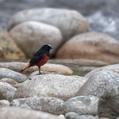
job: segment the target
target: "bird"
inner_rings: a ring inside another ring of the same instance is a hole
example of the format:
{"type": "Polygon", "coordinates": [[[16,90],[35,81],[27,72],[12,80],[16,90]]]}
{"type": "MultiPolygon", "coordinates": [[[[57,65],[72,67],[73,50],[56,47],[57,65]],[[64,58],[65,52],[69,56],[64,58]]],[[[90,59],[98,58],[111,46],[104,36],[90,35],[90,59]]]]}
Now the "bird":
{"type": "Polygon", "coordinates": [[[32,57],[29,62],[28,66],[21,70],[20,72],[23,72],[27,69],[33,66],[38,66],[39,72],[39,74],[41,74],[41,70],[40,72],[41,66],[42,66],[47,63],[48,60],[50,56],[50,51],[52,48],[53,47],[49,44],[46,44],[42,46],[32,57]]]}

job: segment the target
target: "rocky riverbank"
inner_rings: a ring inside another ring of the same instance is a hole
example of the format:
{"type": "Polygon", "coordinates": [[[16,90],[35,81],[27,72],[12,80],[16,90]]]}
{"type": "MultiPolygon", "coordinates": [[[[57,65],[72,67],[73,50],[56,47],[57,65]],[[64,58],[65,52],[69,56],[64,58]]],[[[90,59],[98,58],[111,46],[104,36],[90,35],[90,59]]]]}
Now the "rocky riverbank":
{"type": "MultiPolygon", "coordinates": [[[[119,15],[115,14],[112,18],[112,11],[116,13],[115,9],[108,10],[106,6],[115,6],[118,1],[106,0],[94,1],[89,3],[84,0],[82,6],[78,5],[76,0],[73,1],[69,0],[69,8],[73,8],[74,3],[76,7],[75,9],[67,9],[65,5],[67,1],[61,0],[57,0],[57,5],[55,0],[41,0],[34,2],[33,6],[37,6],[36,3],[42,3],[41,6],[49,6],[45,8],[37,8],[25,7],[27,3],[33,3],[33,0],[28,1],[24,4],[24,0],[19,3],[19,8],[14,7],[17,1],[12,0],[7,2],[6,7],[14,8],[10,11],[2,11],[9,13],[8,24],[5,24],[4,31],[2,30],[0,34],[0,60],[3,62],[0,62],[0,119],[16,119],[20,118],[25,119],[92,119],[118,119],[119,113],[119,51],[119,45],[117,31],[118,26],[116,21],[119,15]],[[19,71],[29,64],[26,62],[19,62],[28,60],[43,44],[51,44],[53,48],[51,52],[51,60],[45,65],[41,67],[42,73],[40,76],[38,73],[38,67],[33,67],[27,70],[23,74],[19,71]],[[60,4],[63,8],[53,8],[60,4]],[[12,17],[10,15],[17,10],[19,10],[12,17]],[[89,12],[86,12],[87,8],[89,12]],[[101,27],[97,26],[101,24],[101,27]]],[[[5,4],[5,0],[1,0],[0,3],[5,4]]]]}
{"type": "Polygon", "coordinates": [[[68,67],[62,65],[52,64],[48,64],[42,67],[42,75],[35,74],[36,67],[30,69],[22,74],[18,71],[28,64],[27,63],[19,62],[11,62],[4,63],[0,63],[0,119],[6,119],[9,115],[9,119],[14,119],[21,118],[25,119],[30,118],[39,119],[37,118],[44,119],[48,119],[52,118],[57,119],[98,119],[104,117],[111,119],[116,119],[119,114],[119,109],[118,111],[119,103],[118,104],[119,97],[119,66],[118,64],[106,66],[92,70],[91,72],[87,73],[83,76],[73,75],[73,70],[68,67]],[[49,70],[47,70],[47,66],[50,66],[49,70]],[[55,70],[53,72],[53,66],[55,70]]]}

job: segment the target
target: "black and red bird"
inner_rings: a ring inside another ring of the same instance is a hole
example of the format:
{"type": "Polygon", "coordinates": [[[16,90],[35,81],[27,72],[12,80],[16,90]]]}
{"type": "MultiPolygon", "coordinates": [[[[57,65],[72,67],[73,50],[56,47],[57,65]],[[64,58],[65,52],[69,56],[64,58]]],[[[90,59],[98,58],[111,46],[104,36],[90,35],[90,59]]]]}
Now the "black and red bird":
{"type": "Polygon", "coordinates": [[[22,72],[29,68],[33,66],[38,66],[39,70],[39,75],[41,72],[40,71],[40,67],[46,63],[47,63],[48,60],[50,55],[50,50],[52,49],[51,45],[47,44],[49,45],[44,45],[34,54],[29,63],[29,65],[22,70],[20,71],[22,72]]]}

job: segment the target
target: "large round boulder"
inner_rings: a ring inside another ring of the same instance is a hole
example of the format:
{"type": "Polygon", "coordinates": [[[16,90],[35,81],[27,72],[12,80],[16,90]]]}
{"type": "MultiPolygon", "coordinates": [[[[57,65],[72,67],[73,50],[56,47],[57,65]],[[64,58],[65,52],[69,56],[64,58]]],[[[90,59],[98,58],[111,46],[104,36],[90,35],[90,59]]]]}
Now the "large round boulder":
{"type": "Polygon", "coordinates": [[[29,79],[32,79],[26,81],[21,84],[17,85],[17,89],[16,96],[14,97],[19,98],[37,96],[48,96],[55,97],[65,100],[71,97],[75,96],[75,95],[81,87],[86,81],[87,79],[83,77],[77,76],[67,76],[56,74],[48,74],[44,75],[38,75],[29,77],[29,79]]]}
{"type": "Polygon", "coordinates": [[[77,34],[88,31],[89,27],[87,20],[78,12],[74,10],[63,9],[47,8],[43,8],[39,9],[34,9],[26,10],[16,13],[11,19],[9,23],[8,29],[10,30],[15,26],[21,23],[28,21],[37,21],[45,23],[58,27],[61,31],[65,40],[68,39],[76,34],[77,34]]]}
{"type": "Polygon", "coordinates": [[[12,37],[18,46],[23,50],[26,55],[31,57],[42,45],[47,44],[51,44],[53,48],[52,52],[54,55],[54,53],[58,47],[59,47],[62,42],[62,36],[58,28],[57,28],[53,26],[38,22],[29,21],[18,25],[15,27],[9,32],[11,37],[12,37]]]}
{"type": "Polygon", "coordinates": [[[61,114],[65,113],[64,112],[64,108],[63,107],[64,101],[60,99],[53,97],[42,96],[38,97],[39,96],[35,96],[33,97],[25,98],[21,98],[15,99],[11,102],[11,106],[15,106],[18,107],[31,109],[41,111],[48,112],[54,114],[58,114],[56,115],[61,114]]]}
{"type": "Polygon", "coordinates": [[[101,117],[115,118],[119,115],[119,64],[114,64],[116,65],[112,65],[100,68],[90,72],[84,77],[88,78],[87,82],[82,86],[77,94],[78,95],[94,95],[99,97],[98,111],[98,115],[101,117]]]}
{"type": "Polygon", "coordinates": [[[61,47],[57,53],[56,57],[59,58],[77,59],[81,58],[90,59],[100,60],[112,63],[117,62],[119,62],[119,42],[111,37],[105,34],[96,32],[89,32],[87,33],[83,33],[85,34],[78,35],[74,37],[68,41],[61,47]]]}
{"type": "Polygon", "coordinates": [[[16,60],[21,59],[25,59],[25,55],[22,50],[21,50],[10,36],[8,32],[0,32],[0,59],[3,59],[1,60],[6,59],[15,59],[16,60]]]}
{"type": "Polygon", "coordinates": [[[12,100],[14,97],[16,90],[16,88],[9,84],[5,82],[0,82],[0,100],[3,99],[12,100]]]}
{"type": "Polygon", "coordinates": [[[26,80],[27,80],[27,76],[15,71],[5,68],[0,68],[0,79],[6,78],[10,78],[15,80],[16,81],[20,83],[26,80]]]}
{"type": "MultiPolygon", "coordinates": [[[[73,74],[73,70],[67,66],[59,64],[48,63],[46,64],[41,67],[41,71],[44,73],[55,73],[60,74],[69,75],[73,74]]],[[[16,62],[12,61],[14,62],[0,62],[0,68],[6,68],[19,72],[23,69],[25,68],[23,67],[27,67],[29,63],[21,62],[16,62]]],[[[38,71],[38,67],[37,66],[33,66],[35,67],[32,67],[25,71],[23,72],[26,74],[32,73],[33,71],[38,71]]],[[[35,73],[33,75],[38,73],[36,72],[37,73],[33,72],[35,73]]],[[[54,63],[54,60],[53,61],[54,63]]]]}
{"type": "Polygon", "coordinates": [[[75,112],[81,115],[84,115],[82,114],[86,115],[87,114],[96,115],[98,111],[98,103],[99,99],[97,97],[93,96],[79,96],[71,98],[64,102],[64,108],[66,112],[75,112]]]}
{"type": "Polygon", "coordinates": [[[36,111],[27,109],[12,107],[4,107],[0,108],[0,119],[66,119],[62,116],[60,116],[52,115],[52,114],[39,111],[36,111]]]}

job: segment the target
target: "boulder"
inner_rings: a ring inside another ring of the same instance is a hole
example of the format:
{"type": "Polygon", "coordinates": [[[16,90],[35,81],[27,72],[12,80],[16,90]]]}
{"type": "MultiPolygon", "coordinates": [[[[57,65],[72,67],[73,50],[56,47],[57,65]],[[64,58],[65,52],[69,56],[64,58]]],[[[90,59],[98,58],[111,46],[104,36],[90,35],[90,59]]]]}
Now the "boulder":
{"type": "Polygon", "coordinates": [[[21,84],[17,85],[16,99],[17,98],[21,98],[36,96],[48,96],[55,97],[65,100],[74,96],[75,96],[75,95],[81,87],[86,81],[87,79],[83,77],[77,76],[67,76],[56,74],[47,74],[45,75],[38,75],[29,77],[29,79],[32,79],[26,81],[21,84]]]}
{"type": "Polygon", "coordinates": [[[0,99],[4,99],[11,100],[13,99],[16,91],[16,88],[15,88],[11,85],[7,83],[3,82],[0,82],[0,99]]]}
{"type": "Polygon", "coordinates": [[[20,62],[10,61],[12,62],[0,62],[0,68],[7,68],[18,72],[22,69],[28,65],[28,63],[20,62]]]}
{"type": "Polygon", "coordinates": [[[19,119],[17,118],[22,119],[66,119],[64,117],[60,116],[58,116],[47,113],[39,111],[35,111],[27,109],[23,109],[14,107],[4,107],[0,108],[0,119],[19,119]]]}
{"type": "Polygon", "coordinates": [[[65,114],[66,119],[99,119],[98,116],[88,115],[80,115],[74,112],[69,112],[65,114]]]}
{"type": "Polygon", "coordinates": [[[17,84],[18,82],[13,79],[9,78],[2,78],[0,81],[1,82],[5,82],[11,84],[13,86],[17,84]]]}
{"type": "MultiPolygon", "coordinates": [[[[73,73],[72,69],[71,69],[67,66],[60,64],[53,64],[54,60],[53,60],[52,64],[50,63],[48,63],[44,65],[41,67],[41,71],[45,73],[45,72],[48,73],[57,73],[67,75],[72,75],[73,73]]],[[[12,61],[14,62],[0,62],[0,67],[3,68],[7,68],[18,72],[24,68],[24,67],[28,66],[28,63],[22,62],[16,62],[12,61]]],[[[39,68],[35,66],[30,68],[27,70],[23,72],[25,73],[32,73],[33,71],[37,71],[38,69],[39,68]]]]}
{"type": "Polygon", "coordinates": [[[22,23],[16,26],[12,29],[11,29],[9,33],[10,33],[10,35],[14,40],[19,47],[23,50],[26,55],[30,57],[34,55],[33,54],[45,44],[51,44],[53,48],[52,53],[53,54],[55,53],[57,49],[63,41],[62,40],[62,36],[59,30],[59,29],[54,26],[53,26],[46,24],[38,22],[32,21],[29,21],[22,23]]]}
{"type": "Polygon", "coordinates": [[[93,115],[97,115],[98,111],[98,104],[99,98],[98,98],[94,96],[76,96],[78,97],[74,97],[67,100],[64,104],[64,108],[66,112],[75,112],[81,115],[87,115],[85,114],[93,115]]]}
{"type": "MultiPolygon", "coordinates": [[[[68,75],[72,75],[73,73],[72,69],[71,69],[67,66],[59,64],[53,64],[47,63],[49,64],[45,64],[45,65],[41,67],[41,71],[44,73],[48,73],[61,74],[68,75]]],[[[34,74],[38,74],[39,72],[38,70],[37,72],[33,72],[34,74]]]]}
{"type": "Polygon", "coordinates": [[[64,113],[64,109],[63,107],[64,101],[60,99],[52,97],[42,97],[44,96],[39,97],[35,96],[36,97],[22,98],[13,100],[11,103],[12,106],[20,107],[25,108],[37,110],[47,112],[54,114],[62,114],[64,113]]]}
{"type": "Polygon", "coordinates": [[[117,71],[116,73],[116,67],[118,70],[118,64],[117,66],[115,65],[110,66],[112,65],[110,65],[108,70],[108,66],[97,69],[95,69],[95,70],[88,73],[85,77],[88,78],[87,82],[81,87],[78,93],[78,95],[94,95],[100,97],[105,95],[105,96],[107,95],[114,96],[114,95],[119,93],[118,90],[119,84],[118,86],[119,82],[119,75],[117,71]],[[110,68],[111,67],[113,66],[115,67],[114,71],[111,69],[110,68]]]}
{"type": "Polygon", "coordinates": [[[1,60],[6,59],[6,60],[9,59],[15,59],[13,60],[17,59],[15,60],[20,59],[24,59],[25,57],[25,55],[22,50],[18,47],[14,41],[10,36],[9,33],[5,32],[0,32],[0,59],[3,59],[1,60]]]}
{"type": "Polygon", "coordinates": [[[112,65],[100,68],[93,71],[87,74],[85,77],[88,78],[87,82],[82,86],[77,94],[78,95],[94,95],[99,97],[98,111],[98,115],[101,117],[105,117],[113,119],[117,118],[117,117],[119,114],[119,83],[119,64],[114,64],[116,65],[112,65]]]}
{"type": "Polygon", "coordinates": [[[89,33],[84,33],[80,35],[75,36],[64,44],[58,51],[56,55],[56,58],[64,59],[81,59],[79,58],[87,59],[91,59],[104,61],[110,63],[115,63],[119,62],[119,42],[113,38],[105,34],[96,32],[87,32],[89,33]]]}
{"type": "Polygon", "coordinates": [[[10,106],[10,102],[7,100],[0,100],[0,107],[10,106]]]}
{"type": "Polygon", "coordinates": [[[27,76],[22,74],[6,68],[0,68],[0,79],[5,78],[11,78],[18,82],[22,82],[26,80],[27,80],[27,76]]]}
{"type": "Polygon", "coordinates": [[[75,35],[83,32],[87,32],[89,28],[89,25],[86,19],[78,12],[74,10],[53,8],[42,8],[38,9],[31,9],[22,11],[15,14],[11,19],[8,26],[8,30],[10,30],[17,25],[27,21],[34,21],[41,22],[52,25],[60,29],[61,33],[63,34],[64,40],[68,40],[70,38],[75,35]]]}

